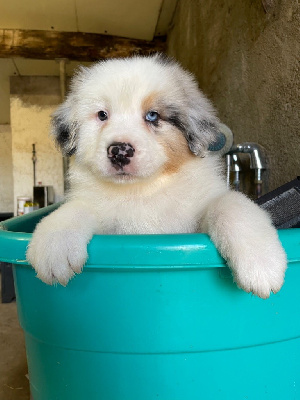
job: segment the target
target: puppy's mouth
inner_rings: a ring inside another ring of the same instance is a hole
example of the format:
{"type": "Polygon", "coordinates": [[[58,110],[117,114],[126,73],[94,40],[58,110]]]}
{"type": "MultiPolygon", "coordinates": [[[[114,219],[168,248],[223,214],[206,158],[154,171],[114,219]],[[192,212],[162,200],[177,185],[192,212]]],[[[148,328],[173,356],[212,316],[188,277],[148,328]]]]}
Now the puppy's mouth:
{"type": "Polygon", "coordinates": [[[123,171],[119,171],[121,172],[117,172],[115,175],[115,176],[119,177],[130,178],[128,177],[132,177],[134,176],[130,173],[123,171]]]}
{"type": "Polygon", "coordinates": [[[116,173],[116,175],[133,175],[131,173],[127,172],[122,170],[122,171],[116,173]]]}
{"type": "Polygon", "coordinates": [[[135,181],[136,181],[137,177],[133,174],[125,171],[119,171],[114,174],[110,175],[110,179],[115,182],[118,183],[129,183],[135,181]]]}

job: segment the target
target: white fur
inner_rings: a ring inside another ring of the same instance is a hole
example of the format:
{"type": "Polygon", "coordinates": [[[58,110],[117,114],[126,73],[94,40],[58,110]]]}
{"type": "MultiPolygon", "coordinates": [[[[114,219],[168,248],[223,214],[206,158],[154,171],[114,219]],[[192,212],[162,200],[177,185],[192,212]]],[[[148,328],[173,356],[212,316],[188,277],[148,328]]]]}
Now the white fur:
{"type": "MultiPolygon", "coordinates": [[[[228,191],[221,173],[219,161],[204,150],[214,134],[208,130],[203,133],[200,128],[218,123],[211,106],[198,89],[192,77],[175,63],[167,64],[155,57],[109,61],[84,70],[74,80],[71,93],[55,115],[70,129],[70,139],[64,146],[64,152],[76,145],[75,160],[70,172],[71,190],[66,203],[39,223],[35,231],[27,253],[28,260],[35,268],[39,278],[50,284],[57,281],[65,285],[74,274],[80,272],[87,258],[86,246],[94,234],[138,234],[207,232],[233,271],[234,279],[240,287],[263,298],[267,298],[271,291],[276,292],[282,287],[286,265],[286,256],[268,215],[240,193],[228,191]],[[202,158],[187,152],[188,142],[183,145],[182,156],[175,148],[182,134],[179,128],[168,121],[163,121],[155,128],[146,123],[142,105],[145,98],[152,93],[161,114],[169,107],[179,110],[184,122],[185,128],[200,138],[199,142],[191,143],[190,148],[202,158]],[[107,147],[113,142],[125,142],[133,145],[137,152],[124,170],[127,175],[119,175],[107,156],[107,147]],[[97,114],[101,109],[109,113],[108,121],[98,121],[97,114]],[[169,158],[175,154],[174,163],[179,163],[174,170],[166,168],[169,158]]],[[[54,125],[53,134],[58,134],[54,125]]]]}

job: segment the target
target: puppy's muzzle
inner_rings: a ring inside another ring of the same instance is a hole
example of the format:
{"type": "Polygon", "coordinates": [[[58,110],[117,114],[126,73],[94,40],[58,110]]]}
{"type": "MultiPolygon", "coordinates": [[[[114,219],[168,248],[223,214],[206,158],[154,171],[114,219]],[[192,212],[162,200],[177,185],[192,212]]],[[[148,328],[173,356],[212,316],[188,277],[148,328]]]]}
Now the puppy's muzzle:
{"type": "Polygon", "coordinates": [[[107,155],[111,162],[113,166],[117,171],[119,170],[123,170],[123,167],[129,164],[131,160],[131,159],[134,155],[135,150],[134,148],[130,143],[114,142],[107,149],[107,155]]]}

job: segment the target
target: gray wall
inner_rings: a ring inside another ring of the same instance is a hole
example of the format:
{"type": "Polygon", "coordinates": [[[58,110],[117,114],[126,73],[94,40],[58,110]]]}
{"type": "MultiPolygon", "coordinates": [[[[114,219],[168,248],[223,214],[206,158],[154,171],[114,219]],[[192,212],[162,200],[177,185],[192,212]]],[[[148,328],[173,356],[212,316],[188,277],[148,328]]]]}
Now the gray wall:
{"type": "Polygon", "coordinates": [[[221,120],[233,130],[236,143],[244,141],[255,141],[264,146],[269,154],[270,168],[270,190],[300,175],[300,28],[300,5],[298,0],[193,0],[179,0],[174,19],[174,23],[168,39],[168,52],[195,74],[202,89],[212,101],[217,109],[221,120]]]}
{"type": "Polygon", "coordinates": [[[35,144],[37,161],[36,162],[36,184],[41,181],[43,185],[49,185],[53,186],[55,195],[55,201],[59,201],[63,199],[63,175],[62,156],[56,147],[49,135],[50,125],[50,116],[61,101],[60,85],[58,77],[37,77],[24,76],[20,77],[11,77],[10,82],[11,91],[10,102],[11,126],[12,159],[14,202],[15,214],[17,211],[17,196],[24,196],[33,197],[33,177],[32,144],[35,144]]]}
{"type": "Polygon", "coordinates": [[[10,125],[0,125],[0,212],[13,212],[13,180],[12,157],[12,143],[11,130],[10,125]]]}

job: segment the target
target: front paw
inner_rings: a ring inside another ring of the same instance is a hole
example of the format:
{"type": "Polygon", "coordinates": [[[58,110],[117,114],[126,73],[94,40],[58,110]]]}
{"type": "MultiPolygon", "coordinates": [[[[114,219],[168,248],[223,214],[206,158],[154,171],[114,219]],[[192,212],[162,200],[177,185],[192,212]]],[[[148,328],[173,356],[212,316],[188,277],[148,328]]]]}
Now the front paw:
{"type": "Polygon", "coordinates": [[[37,272],[37,277],[49,285],[57,282],[65,286],[74,275],[81,272],[87,258],[87,241],[80,231],[68,228],[53,230],[50,225],[42,221],[38,226],[29,245],[27,252],[27,259],[37,272]]]}
{"type": "Polygon", "coordinates": [[[253,294],[265,299],[269,297],[271,293],[277,293],[281,288],[284,282],[284,278],[287,264],[286,255],[284,251],[278,243],[276,250],[270,251],[263,250],[261,251],[258,249],[252,254],[243,260],[239,260],[237,265],[232,268],[233,270],[234,278],[238,286],[249,293],[252,292],[253,294]]]}

